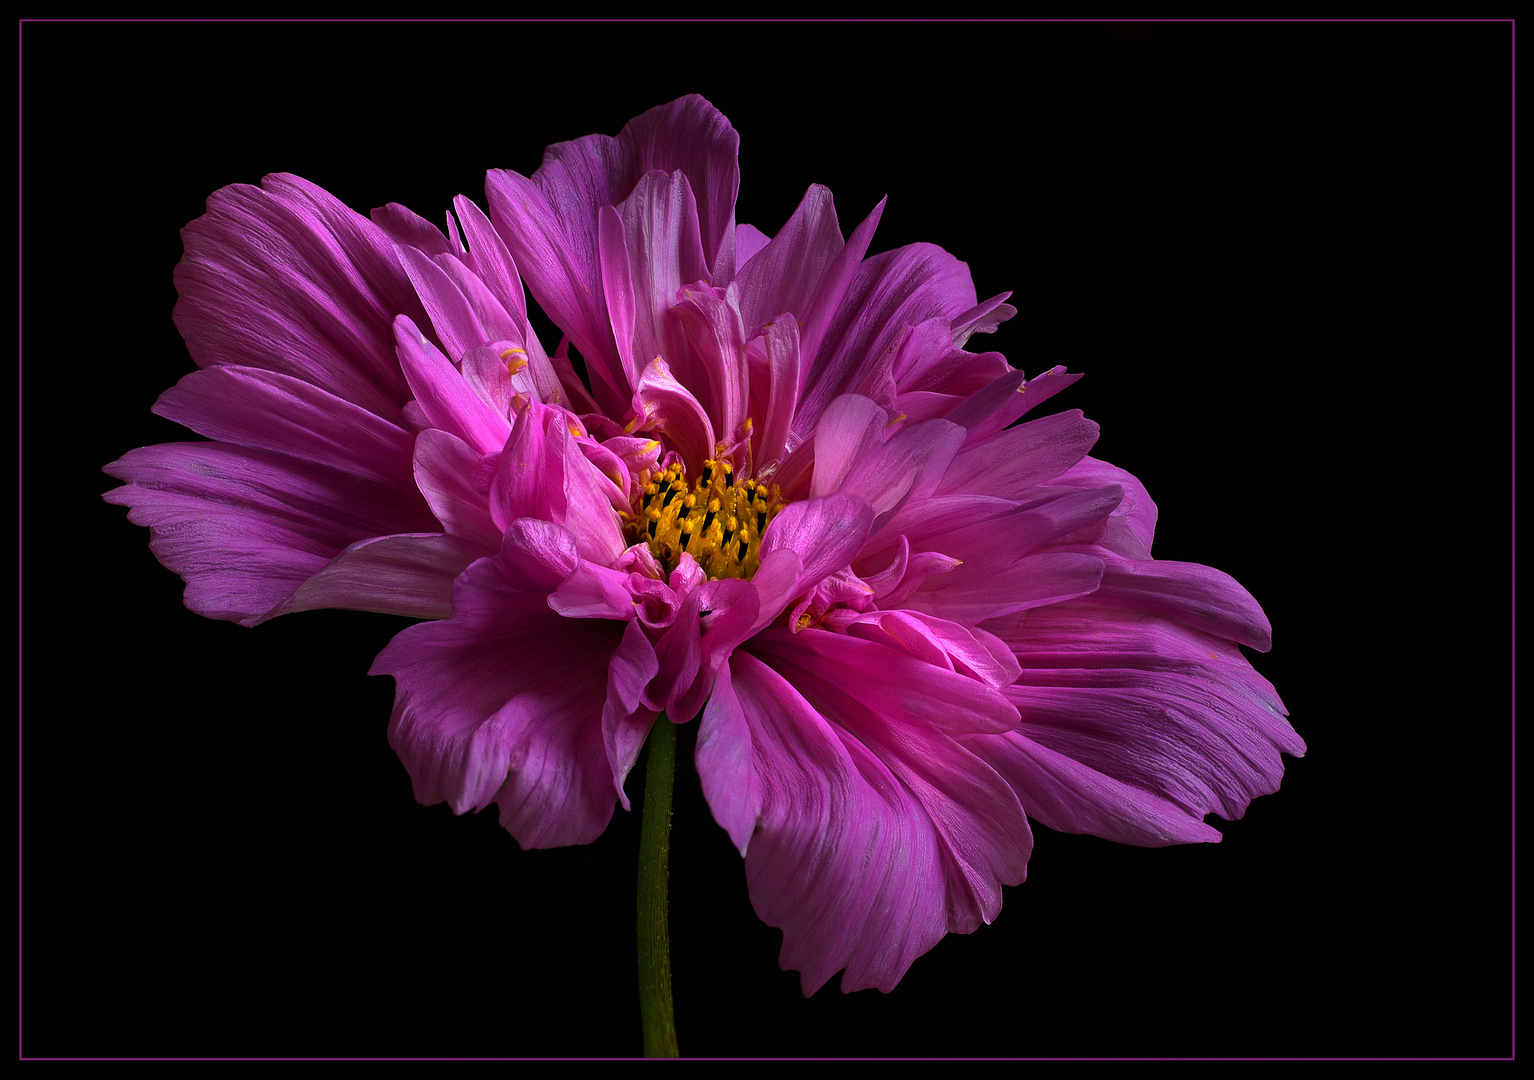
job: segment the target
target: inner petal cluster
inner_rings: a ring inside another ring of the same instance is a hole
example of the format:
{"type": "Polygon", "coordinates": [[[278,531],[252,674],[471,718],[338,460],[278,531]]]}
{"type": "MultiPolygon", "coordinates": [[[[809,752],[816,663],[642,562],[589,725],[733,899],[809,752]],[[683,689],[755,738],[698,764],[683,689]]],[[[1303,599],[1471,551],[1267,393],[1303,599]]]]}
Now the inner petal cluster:
{"type": "Polygon", "coordinates": [[[770,487],[753,479],[733,480],[733,463],[723,458],[706,460],[700,476],[689,490],[684,466],[679,461],[648,478],[641,489],[637,511],[627,522],[625,532],[630,542],[644,542],[668,574],[677,567],[683,552],[689,553],[709,579],[730,578],[750,579],[760,564],[761,535],[784,505],[777,484],[770,487]]]}

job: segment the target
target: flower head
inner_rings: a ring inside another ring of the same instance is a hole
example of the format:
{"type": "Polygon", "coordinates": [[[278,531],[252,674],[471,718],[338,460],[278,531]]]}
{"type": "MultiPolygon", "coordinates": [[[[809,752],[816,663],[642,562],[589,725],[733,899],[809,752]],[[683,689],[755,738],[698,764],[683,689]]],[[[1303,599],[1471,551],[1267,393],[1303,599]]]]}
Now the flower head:
{"type": "Polygon", "coordinates": [[[1133,475],[1088,456],[1098,428],[1076,411],[1022,419],[1077,378],[1058,367],[1027,380],[999,354],[964,347],[1014,314],[1005,294],[980,302],[964,263],[926,243],[869,256],[882,204],[844,238],[828,190],[815,185],[775,235],[735,222],[738,136],[706,100],[691,96],[643,114],[620,133],[551,146],[533,177],[491,172],[488,215],[461,197],[444,233],[394,204],[364,218],[290,175],[221,190],[185,232],[176,317],[197,366],[155,408],[214,441],[143,447],[107,468],[126,483],[106,496],[153,530],[155,554],[184,577],[193,610],[251,625],[290,611],[334,605],[418,616],[372,666],[398,684],[389,734],[422,802],[497,813],[525,848],[590,842],[604,830],[654,722],[698,722],[696,765],[712,814],[744,856],[754,907],[785,935],[781,959],[812,993],[840,970],[843,989],[890,988],[946,932],[970,932],[999,913],[1003,886],[1022,882],[1032,842],[1028,821],[1145,846],[1219,839],[1203,816],[1238,817],[1252,798],[1278,788],[1283,754],[1304,752],[1276,694],[1238,647],[1268,648],[1269,625],[1253,598],[1219,570],[1151,559],[1156,507],[1133,475]],[[528,325],[523,283],[565,336],[550,354],[528,325]]]}

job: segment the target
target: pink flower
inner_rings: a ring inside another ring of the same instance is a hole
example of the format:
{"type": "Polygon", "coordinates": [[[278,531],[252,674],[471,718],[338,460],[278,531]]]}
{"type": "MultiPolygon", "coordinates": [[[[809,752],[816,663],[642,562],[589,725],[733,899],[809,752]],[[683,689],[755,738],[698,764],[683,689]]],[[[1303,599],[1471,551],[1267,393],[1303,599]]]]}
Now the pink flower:
{"type": "Polygon", "coordinates": [[[363,218],[294,176],[220,190],[186,231],[176,318],[199,368],[161,398],[157,411],[216,441],[143,447],[107,468],[126,485],[107,495],[152,529],[155,554],[184,577],[193,610],[250,625],[289,611],[335,605],[423,617],[381,652],[372,670],[398,683],[390,736],[422,800],[467,812],[497,804],[501,822],[525,848],[590,842],[605,829],[652,723],[698,721],[696,765],[709,807],[745,857],[752,900],[762,919],[784,930],[783,960],[810,994],[843,969],[842,989],[889,988],[947,932],[968,933],[1000,912],[1003,886],[1022,882],[1032,841],[1027,820],[1143,846],[1219,839],[1203,816],[1239,817],[1250,799],[1279,787],[1283,753],[1304,753],[1275,692],[1238,647],[1268,648],[1270,627],[1255,601],[1230,577],[1207,567],[1151,559],[1156,507],[1134,476],[1088,456],[1098,428],[1075,410],[1011,425],[1077,378],[1059,367],[1027,381],[1000,356],[962,347],[1014,314],[1003,295],[979,302],[965,265],[930,244],[866,256],[883,204],[844,239],[828,191],[815,185],[775,236],[735,222],[738,136],[706,100],[691,96],[641,115],[619,134],[551,146],[535,175],[489,174],[490,217],[461,197],[445,234],[397,205],[363,218]],[[550,356],[527,325],[522,281],[567,337],[550,356]]]}

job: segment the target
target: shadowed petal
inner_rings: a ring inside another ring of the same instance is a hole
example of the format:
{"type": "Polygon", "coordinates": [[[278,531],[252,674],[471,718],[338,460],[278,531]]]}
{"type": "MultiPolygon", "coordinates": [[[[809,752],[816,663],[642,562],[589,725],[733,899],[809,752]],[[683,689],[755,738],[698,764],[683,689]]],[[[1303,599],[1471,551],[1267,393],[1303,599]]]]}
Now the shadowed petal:
{"type": "Polygon", "coordinates": [[[785,930],[781,965],[800,971],[804,991],[811,994],[841,968],[843,992],[869,987],[890,991],[914,959],[949,932],[968,932],[1000,910],[1000,883],[1021,881],[1030,844],[1026,821],[1015,798],[997,774],[956,741],[896,714],[892,717],[835,694],[811,706],[796,675],[787,677],[746,652],[736,652],[705,716],[707,739],[698,763],[711,808],[745,852],[752,903],[763,920],[785,930]],[[754,783],[729,789],[749,754],[754,783]],[[754,834],[742,841],[745,819],[755,805],[754,834]]]}
{"type": "Polygon", "coordinates": [[[401,404],[410,397],[393,352],[392,319],[401,312],[424,322],[424,311],[398,259],[394,242],[385,231],[311,183],[285,173],[264,177],[261,188],[234,184],[209,197],[206,213],[181,230],[186,253],[173,274],[179,295],[173,316],[197,365],[237,364],[280,372],[309,382],[386,419],[399,422],[401,404]]]}
{"type": "Polygon", "coordinates": [[[575,537],[551,524],[523,519],[510,526],[501,553],[475,562],[455,583],[452,619],[408,627],[376,659],[371,673],[394,675],[398,687],[389,740],[410,772],[418,799],[424,803],[447,801],[458,814],[498,803],[502,822],[525,848],[590,842],[607,826],[615,800],[613,767],[606,754],[602,718],[607,696],[606,680],[592,673],[606,671],[622,640],[621,623],[563,618],[547,608],[547,594],[575,568],[575,537]]]}
{"type": "MultiPolygon", "coordinates": [[[[107,502],[130,507],[129,521],[152,529],[151,548],[159,560],[187,581],[185,603],[200,614],[253,626],[350,545],[362,540],[402,533],[435,533],[440,529],[419,495],[323,465],[265,451],[216,443],[159,444],[131,451],[103,470],[126,483],[102,496],[107,502]]],[[[386,597],[379,597],[381,610],[389,610],[386,597]]]]}

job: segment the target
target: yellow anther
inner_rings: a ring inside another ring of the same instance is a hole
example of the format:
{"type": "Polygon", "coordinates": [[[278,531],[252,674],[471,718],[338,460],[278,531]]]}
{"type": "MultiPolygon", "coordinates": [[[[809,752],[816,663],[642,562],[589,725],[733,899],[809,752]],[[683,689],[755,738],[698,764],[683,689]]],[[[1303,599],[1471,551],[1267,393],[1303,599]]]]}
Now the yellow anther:
{"type": "Polygon", "coordinates": [[[708,460],[689,492],[684,469],[679,464],[668,467],[657,483],[646,485],[639,496],[635,519],[624,526],[631,542],[646,542],[666,572],[674,571],[684,552],[691,555],[709,578],[750,578],[760,563],[760,543],[763,530],[783,505],[778,490],[750,480],[732,484],[733,462],[724,457],[708,460]]]}

